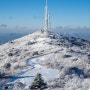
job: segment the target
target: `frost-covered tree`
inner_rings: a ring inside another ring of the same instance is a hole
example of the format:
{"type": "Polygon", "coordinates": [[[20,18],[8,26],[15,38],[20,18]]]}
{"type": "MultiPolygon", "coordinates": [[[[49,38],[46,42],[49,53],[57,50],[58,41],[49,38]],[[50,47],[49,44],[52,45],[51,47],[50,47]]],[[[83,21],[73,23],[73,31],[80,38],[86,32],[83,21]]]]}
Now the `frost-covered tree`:
{"type": "Polygon", "coordinates": [[[43,90],[47,88],[47,85],[42,78],[42,75],[39,73],[38,73],[35,78],[31,86],[30,85],[30,90],[43,90]]]}

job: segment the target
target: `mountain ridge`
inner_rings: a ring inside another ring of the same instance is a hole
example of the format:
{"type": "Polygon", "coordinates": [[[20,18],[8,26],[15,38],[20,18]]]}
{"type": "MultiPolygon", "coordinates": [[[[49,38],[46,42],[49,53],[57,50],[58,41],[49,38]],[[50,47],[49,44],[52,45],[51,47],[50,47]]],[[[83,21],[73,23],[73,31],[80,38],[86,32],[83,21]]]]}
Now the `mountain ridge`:
{"type": "MultiPolygon", "coordinates": [[[[82,79],[82,83],[80,85],[82,90],[88,90],[90,85],[89,84],[88,82],[90,79],[90,56],[89,58],[90,50],[90,42],[86,40],[78,38],[79,39],[72,37],[73,38],[69,38],[62,36],[61,36],[52,32],[48,32],[48,33],[41,30],[34,33],[27,35],[23,37],[9,42],[0,46],[0,62],[1,60],[0,66],[2,70],[0,71],[4,72],[9,75],[14,75],[18,77],[25,77],[23,78],[10,78],[8,82],[4,84],[7,84],[14,83],[19,80],[21,82],[26,85],[24,89],[24,90],[28,90],[30,85],[36,74],[37,73],[41,73],[43,77],[48,84],[48,89],[46,90],[67,90],[65,89],[69,90],[73,88],[75,88],[75,90],[78,90],[78,83],[71,80],[77,80],[79,83],[82,79]],[[11,65],[10,69],[5,69],[4,65],[7,63],[10,63],[11,65]],[[86,89],[85,88],[83,85],[83,83],[86,83],[85,86],[88,85],[86,89]],[[73,86],[70,86],[69,83],[72,82],[73,86]],[[32,78],[30,77],[33,76],[32,78]],[[52,76],[51,78],[49,77],[52,76]],[[29,77],[31,78],[26,78],[29,77]],[[87,81],[85,81],[86,79],[87,81]],[[74,85],[76,84],[76,86],[74,85]],[[25,89],[26,88],[28,89],[25,89]]],[[[14,86],[13,88],[15,88],[14,86]]]]}

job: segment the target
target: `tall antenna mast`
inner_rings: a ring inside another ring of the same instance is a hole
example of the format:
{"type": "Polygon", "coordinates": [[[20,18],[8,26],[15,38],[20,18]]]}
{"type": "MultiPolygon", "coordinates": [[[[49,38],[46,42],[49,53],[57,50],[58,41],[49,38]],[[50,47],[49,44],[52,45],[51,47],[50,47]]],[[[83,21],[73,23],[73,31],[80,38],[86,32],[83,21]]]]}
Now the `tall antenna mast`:
{"type": "Polygon", "coordinates": [[[45,31],[49,31],[50,29],[50,19],[49,21],[50,17],[48,9],[48,1],[46,0],[45,13],[45,25],[44,29],[45,31]]]}
{"type": "Polygon", "coordinates": [[[47,0],[46,1],[46,5],[48,8],[47,0]]]}

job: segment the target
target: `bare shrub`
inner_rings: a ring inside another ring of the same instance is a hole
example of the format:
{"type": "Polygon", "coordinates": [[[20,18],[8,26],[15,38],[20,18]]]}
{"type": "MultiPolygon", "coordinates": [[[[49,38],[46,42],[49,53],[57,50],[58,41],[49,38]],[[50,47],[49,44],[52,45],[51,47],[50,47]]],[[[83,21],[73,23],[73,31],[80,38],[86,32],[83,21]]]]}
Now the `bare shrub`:
{"type": "Polygon", "coordinates": [[[13,56],[15,54],[11,53],[8,53],[8,56],[13,56]]]}
{"type": "Polygon", "coordinates": [[[18,81],[14,83],[14,87],[13,90],[26,90],[24,88],[25,86],[22,82],[18,81]]]}
{"type": "Polygon", "coordinates": [[[73,56],[69,55],[65,55],[67,54],[63,55],[63,58],[69,58],[73,56]]]}
{"type": "Polygon", "coordinates": [[[84,77],[85,75],[83,70],[78,68],[79,67],[67,67],[63,69],[62,70],[59,75],[60,78],[65,78],[68,74],[69,78],[71,78],[76,75],[80,77],[84,77]]]}
{"type": "Polygon", "coordinates": [[[5,63],[4,66],[5,69],[10,69],[11,65],[10,63],[5,63]]]}
{"type": "Polygon", "coordinates": [[[39,55],[38,51],[36,51],[32,53],[32,56],[39,55]]]}

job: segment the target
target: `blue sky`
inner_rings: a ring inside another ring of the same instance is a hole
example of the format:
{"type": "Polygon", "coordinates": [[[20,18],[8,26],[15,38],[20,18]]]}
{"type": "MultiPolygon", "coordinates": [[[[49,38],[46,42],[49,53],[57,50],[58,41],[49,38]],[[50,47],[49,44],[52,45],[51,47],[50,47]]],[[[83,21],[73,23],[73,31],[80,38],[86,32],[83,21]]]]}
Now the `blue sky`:
{"type": "MultiPolygon", "coordinates": [[[[12,30],[20,29],[25,30],[25,29],[29,30],[30,29],[34,29],[43,28],[44,26],[44,21],[45,5],[45,0],[0,0],[0,31],[4,30],[5,29],[13,31],[12,30]]],[[[86,27],[90,28],[90,0],[48,0],[48,5],[51,17],[51,24],[52,28],[59,27],[75,27],[73,28],[82,27],[86,27]]]]}

